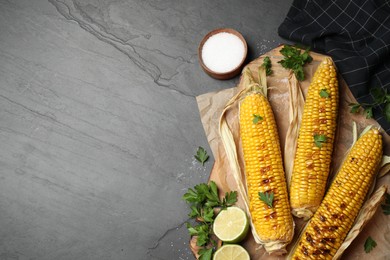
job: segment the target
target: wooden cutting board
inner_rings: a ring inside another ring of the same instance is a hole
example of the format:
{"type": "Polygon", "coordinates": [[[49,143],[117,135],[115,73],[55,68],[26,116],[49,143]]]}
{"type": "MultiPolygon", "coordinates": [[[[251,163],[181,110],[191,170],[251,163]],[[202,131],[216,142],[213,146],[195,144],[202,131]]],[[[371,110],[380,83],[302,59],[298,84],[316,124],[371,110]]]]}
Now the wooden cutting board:
{"type": "MultiPolygon", "coordinates": [[[[215,181],[223,195],[226,191],[237,190],[237,185],[232,175],[218,131],[219,118],[228,100],[243,87],[241,79],[236,87],[211,93],[204,94],[197,97],[197,101],[203,126],[215,161],[209,180],[215,181]]],[[[284,147],[289,118],[289,108],[288,79],[289,71],[283,68],[278,62],[283,58],[280,53],[281,45],[247,64],[255,73],[266,55],[271,58],[273,74],[267,78],[269,93],[269,100],[273,109],[278,128],[282,151],[284,147]]],[[[345,252],[342,259],[390,259],[390,216],[385,216],[379,208],[375,215],[368,224],[345,252]],[[364,242],[369,235],[378,243],[376,248],[367,255],[364,251],[364,242]]],[[[352,143],[352,124],[355,120],[359,132],[368,125],[380,126],[374,119],[366,119],[362,114],[351,114],[348,104],[357,102],[343,79],[339,76],[340,93],[338,129],[333,156],[332,169],[337,169],[352,143]]],[[[251,234],[241,243],[249,252],[252,259],[285,259],[285,256],[269,256],[261,246],[256,244],[251,234]]],[[[232,131],[238,150],[241,167],[243,167],[242,155],[238,127],[238,107],[235,107],[227,112],[227,121],[232,131]]],[[[301,84],[302,90],[305,95],[318,64],[327,56],[312,52],[313,61],[304,67],[306,79],[301,84]]],[[[383,130],[384,153],[390,156],[390,138],[383,130]]],[[[297,237],[299,231],[304,223],[301,219],[293,218],[296,223],[294,241],[297,237]]],[[[386,183],[390,188],[390,174],[378,180],[376,187],[386,183]]],[[[239,197],[237,205],[244,208],[242,202],[239,197]]]]}

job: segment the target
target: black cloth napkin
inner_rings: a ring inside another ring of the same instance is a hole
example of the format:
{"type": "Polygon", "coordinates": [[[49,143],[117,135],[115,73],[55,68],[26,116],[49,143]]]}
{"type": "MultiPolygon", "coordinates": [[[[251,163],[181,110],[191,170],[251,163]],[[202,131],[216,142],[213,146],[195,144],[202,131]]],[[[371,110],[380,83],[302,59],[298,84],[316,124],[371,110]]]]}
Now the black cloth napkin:
{"type": "MultiPolygon", "coordinates": [[[[280,26],[278,32],[281,37],[309,46],[314,50],[328,55],[332,57],[339,71],[359,103],[373,103],[375,94],[371,89],[378,87],[390,93],[390,0],[294,0],[286,18],[280,26]]],[[[390,123],[384,118],[385,106],[383,105],[374,110],[374,117],[386,132],[390,134],[390,123]]]]}

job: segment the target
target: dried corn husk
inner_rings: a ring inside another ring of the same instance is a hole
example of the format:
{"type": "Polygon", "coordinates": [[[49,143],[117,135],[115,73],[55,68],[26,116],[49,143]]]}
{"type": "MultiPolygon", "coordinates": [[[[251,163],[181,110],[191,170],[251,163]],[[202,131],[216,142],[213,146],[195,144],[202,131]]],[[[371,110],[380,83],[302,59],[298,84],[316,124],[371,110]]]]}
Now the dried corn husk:
{"type": "Polygon", "coordinates": [[[299,130],[301,120],[305,101],[301,87],[294,73],[290,72],[288,80],[289,88],[289,126],[287,130],[285,141],[284,154],[284,164],[287,183],[288,190],[290,188],[290,184],[294,163],[294,158],[296,153],[299,130]]]}
{"type": "Polygon", "coordinates": [[[237,184],[239,194],[243,199],[245,209],[250,221],[252,234],[256,242],[264,246],[267,252],[275,254],[283,254],[287,252],[285,248],[288,244],[278,241],[268,242],[266,243],[261,240],[254,227],[249,208],[249,201],[246,189],[245,181],[245,177],[241,171],[238,157],[236,144],[226,120],[226,113],[232,106],[237,105],[238,101],[254,89],[259,92],[260,92],[265,96],[267,96],[267,87],[265,71],[264,67],[260,66],[259,69],[259,82],[255,82],[251,72],[249,68],[243,68],[243,82],[244,88],[228,101],[220,117],[219,130],[221,138],[230,166],[232,170],[232,174],[237,184]]]}

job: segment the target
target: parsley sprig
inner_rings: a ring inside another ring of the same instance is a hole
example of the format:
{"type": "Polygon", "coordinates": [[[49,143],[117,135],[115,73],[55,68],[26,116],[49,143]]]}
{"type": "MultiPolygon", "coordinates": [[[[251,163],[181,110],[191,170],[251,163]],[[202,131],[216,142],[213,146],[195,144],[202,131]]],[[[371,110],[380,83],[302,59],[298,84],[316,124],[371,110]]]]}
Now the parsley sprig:
{"type": "Polygon", "coordinates": [[[255,124],[256,124],[260,121],[263,120],[263,117],[259,115],[255,114],[253,114],[253,118],[252,122],[255,124]]]}
{"type": "Polygon", "coordinates": [[[320,97],[323,98],[329,98],[330,96],[330,94],[327,89],[321,89],[319,95],[320,93],[320,97]]]}
{"type": "Polygon", "coordinates": [[[214,248],[216,244],[216,241],[212,239],[212,226],[216,216],[215,211],[216,208],[224,209],[235,204],[237,201],[237,191],[226,192],[224,197],[220,199],[217,185],[213,180],[209,184],[203,183],[194,186],[194,188],[189,188],[182,198],[190,205],[191,212],[187,215],[196,221],[194,225],[187,223],[187,228],[191,236],[197,236],[197,246],[203,247],[199,252],[201,259],[205,260],[210,259],[214,248]],[[213,247],[209,248],[207,247],[210,243],[213,247]]]}
{"type": "Polygon", "coordinates": [[[377,243],[369,236],[366,240],[364,244],[364,249],[366,253],[368,253],[372,251],[377,245],[377,243]]]}
{"type": "Polygon", "coordinates": [[[299,81],[303,81],[305,78],[304,74],[303,67],[306,63],[310,63],[313,59],[310,55],[309,53],[309,49],[307,49],[302,53],[301,54],[301,49],[298,48],[293,46],[285,45],[280,51],[280,52],[284,57],[285,58],[277,63],[280,63],[284,68],[289,69],[291,69],[294,73],[296,77],[299,81]]]}
{"type": "Polygon", "coordinates": [[[264,66],[266,72],[266,76],[268,76],[272,74],[272,70],[271,68],[272,66],[271,61],[269,57],[270,56],[266,56],[263,60],[263,62],[262,66],[264,66]]]}
{"type": "Polygon", "coordinates": [[[209,159],[209,155],[208,155],[206,150],[202,147],[198,147],[197,154],[193,156],[201,163],[202,163],[202,166],[204,166],[204,163],[209,159]]]}
{"type": "Polygon", "coordinates": [[[363,110],[363,114],[368,118],[373,118],[374,114],[372,110],[381,106],[384,106],[384,111],[383,109],[385,119],[389,122],[390,122],[390,93],[387,93],[387,90],[382,89],[377,87],[371,89],[370,92],[372,96],[374,101],[371,103],[350,103],[349,105],[351,114],[352,113],[357,113],[363,110]]]}
{"type": "Polygon", "coordinates": [[[324,135],[315,134],[313,137],[314,138],[314,142],[317,147],[321,148],[323,143],[326,143],[327,139],[328,138],[324,135]]]}
{"type": "Polygon", "coordinates": [[[274,193],[272,192],[267,193],[269,192],[259,192],[258,195],[259,195],[259,199],[262,201],[271,208],[273,208],[274,193]]]}

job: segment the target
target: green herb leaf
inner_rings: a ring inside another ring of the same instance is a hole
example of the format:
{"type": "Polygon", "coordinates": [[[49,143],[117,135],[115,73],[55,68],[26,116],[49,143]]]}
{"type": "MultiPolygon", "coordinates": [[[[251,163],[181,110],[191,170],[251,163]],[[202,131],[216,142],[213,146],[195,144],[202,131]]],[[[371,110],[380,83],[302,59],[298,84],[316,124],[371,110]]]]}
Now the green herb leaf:
{"type": "Polygon", "coordinates": [[[272,74],[271,66],[272,67],[271,61],[269,57],[270,56],[266,56],[263,60],[263,62],[262,67],[263,65],[266,71],[266,75],[268,76],[272,74]]]}
{"type": "Polygon", "coordinates": [[[253,123],[256,124],[261,120],[264,120],[262,119],[264,118],[259,115],[253,114],[254,119],[253,117],[253,123]]]}
{"type": "Polygon", "coordinates": [[[204,248],[200,249],[198,253],[199,253],[199,260],[211,260],[212,258],[213,248],[204,248]]]}
{"type": "Polygon", "coordinates": [[[368,253],[372,251],[377,245],[377,243],[369,236],[365,242],[364,247],[365,252],[368,253]]]}
{"type": "Polygon", "coordinates": [[[321,89],[320,94],[319,92],[320,96],[320,97],[325,98],[329,98],[330,96],[330,94],[327,89],[321,89]]]}
{"type": "Polygon", "coordinates": [[[208,244],[210,240],[209,236],[210,232],[209,230],[205,231],[204,231],[198,234],[197,241],[197,246],[204,246],[208,244]]]}
{"type": "Polygon", "coordinates": [[[384,109],[384,114],[385,118],[389,123],[390,121],[390,103],[387,103],[384,109]]]}
{"type": "MultiPolygon", "coordinates": [[[[215,208],[218,207],[225,208],[234,204],[237,200],[237,191],[226,192],[222,201],[219,197],[218,187],[214,181],[210,181],[210,183],[201,183],[189,189],[182,197],[187,203],[190,203],[190,213],[188,214],[191,218],[196,219],[196,223],[194,226],[187,222],[187,227],[188,231],[191,236],[197,236],[197,246],[202,247],[206,250],[205,246],[211,244],[215,246],[215,240],[211,239],[212,231],[212,226],[215,219],[215,208]]],[[[208,259],[209,255],[209,251],[205,251],[204,259],[208,259]]]]}
{"type": "Polygon", "coordinates": [[[323,146],[321,145],[327,141],[327,137],[325,135],[321,135],[315,134],[314,137],[314,141],[316,146],[320,148],[323,146]]]}
{"type": "Polygon", "coordinates": [[[367,119],[373,118],[373,108],[372,106],[368,106],[364,109],[364,113],[367,119]]]}
{"type": "Polygon", "coordinates": [[[188,188],[188,192],[184,194],[182,198],[187,202],[190,203],[200,202],[199,199],[197,192],[190,188],[189,190],[188,188]]]}
{"type": "Polygon", "coordinates": [[[280,51],[280,53],[284,56],[283,60],[282,60],[277,63],[280,63],[283,67],[287,69],[291,69],[294,73],[299,81],[303,81],[304,79],[304,74],[303,67],[306,63],[310,63],[312,60],[312,58],[309,53],[309,49],[305,50],[301,55],[301,49],[297,48],[297,47],[285,45],[280,51]]]}
{"type": "Polygon", "coordinates": [[[200,216],[200,212],[197,206],[193,205],[189,208],[191,208],[191,212],[187,215],[192,218],[196,218],[196,217],[200,216]]]}
{"type": "Polygon", "coordinates": [[[390,194],[388,193],[386,193],[386,197],[384,202],[381,206],[384,214],[386,215],[390,215],[390,194]]]}
{"type": "Polygon", "coordinates": [[[360,104],[354,103],[350,103],[349,106],[351,109],[350,108],[350,113],[353,113],[354,114],[358,112],[361,106],[360,104]]]}
{"type": "Polygon", "coordinates": [[[384,103],[386,100],[386,95],[387,93],[381,88],[375,87],[370,90],[370,92],[374,99],[375,103],[384,103]]]}
{"type": "Polygon", "coordinates": [[[214,212],[212,207],[205,207],[203,210],[203,212],[202,217],[205,222],[212,223],[214,220],[214,212]]]}
{"type": "Polygon", "coordinates": [[[224,209],[235,204],[237,201],[237,192],[235,191],[231,191],[230,193],[226,192],[222,202],[222,208],[224,209]]]}
{"type": "Polygon", "coordinates": [[[203,166],[205,162],[209,159],[209,155],[207,155],[207,151],[202,147],[199,147],[197,151],[197,153],[194,157],[200,162],[201,162],[203,166]]]}
{"type": "Polygon", "coordinates": [[[273,204],[274,194],[273,192],[267,193],[269,192],[263,192],[265,193],[259,192],[258,195],[259,195],[259,199],[265,203],[271,208],[273,208],[273,204]]]}

